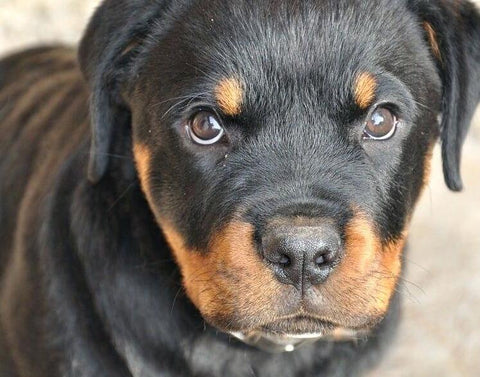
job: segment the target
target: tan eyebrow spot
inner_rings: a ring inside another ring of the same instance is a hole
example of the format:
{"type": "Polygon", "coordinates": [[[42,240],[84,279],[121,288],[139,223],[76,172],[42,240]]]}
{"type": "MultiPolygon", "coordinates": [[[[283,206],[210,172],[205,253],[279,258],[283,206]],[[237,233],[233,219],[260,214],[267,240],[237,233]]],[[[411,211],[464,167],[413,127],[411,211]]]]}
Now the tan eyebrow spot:
{"type": "Polygon", "coordinates": [[[375,94],[377,87],[377,83],[376,79],[373,74],[366,72],[362,72],[357,78],[355,83],[355,87],[354,94],[356,103],[361,109],[365,109],[369,107],[373,102],[375,98],[375,94]]]}
{"type": "Polygon", "coordinates": [[[433,55],[441,62],[442,61],[442,57],[440,48],[437,37],[437,33],[436,32],[430,23],[426,22],[423,22],[423,27],[427,33],[427,35],[432,51],[433,55]]]}
{"type": "Polygon", "coordinates": [[[217,85],[215,89],[215,94],[218,104],[223,112],[228,115],[233,116],[240,114],[243,100],[243,90],[241,82],[235,78],[225,78],[220,81],[217,85]]]}

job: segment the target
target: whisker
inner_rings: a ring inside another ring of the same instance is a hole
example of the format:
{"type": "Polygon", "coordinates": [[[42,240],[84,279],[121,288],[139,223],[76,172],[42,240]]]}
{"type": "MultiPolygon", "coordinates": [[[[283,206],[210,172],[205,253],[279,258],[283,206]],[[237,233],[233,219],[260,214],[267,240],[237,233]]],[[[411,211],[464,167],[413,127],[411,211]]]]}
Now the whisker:
{"type": "Polygon", "coordinates": [[[429,269],[421,265],[409,258],[405,256],[403,256],[403,259],[410,264],[411,264],[419,268],[423,271],[429,273],[430,271],[429,269]]]}
{"type": "Polygon", "coordinates": [[[180,293],[183,289],[183,286],[181,286],[177,291],[174,297],[171,307],[170,312],[170,316],[174,315],[173,314],[175,304],[180,293]]]}
{"type": "Polygon", "coordinates": [[[120,201],[120,200],[124,198],[130,190],[134,187],[135,183],[136,182],[133,182],[128,185],[128,186],[115,201],[110,207],[108,210],[109,213],[120,201]]]}
{"type": "Polygon", "coordinates": [[[90,151],[85,153],[85,154],[92,155],[104,156],[121,159],[128,160],[132,161],[132,157],[129,156],[116,154],[108,153],[93,152],[90,151]]]}
{"type": "Polygon", "coordinates": [[[185,95],[183,96],[175,97],[164,100],[156,103],[150,106],[153,108],[155,108],[169,102],[174,101],[180,100],[184,100],[188,99],[192,97],[191,95],[185,95]]]}
{"type": "Polygon", "coordinates": [[[178,101],[168,108],[166,112],[161,116],[161,119],[163,119],[170,113],[175,109],[187,103],[187,106],[191,104],[194,101],[202,98],[203,97],[207,97],[209,94],[209,92],[198,92],[200,93],[196,93],[178,97],[173,98],[163,101],[157,103],[153,105],[153,107],[157,107],[165,103],[172,101],[178,101]]]}
{"type": "Polygon", "coordinates": [[[414,103],[426,110],[432,113],[436,113],[436,111],[432,109],[428,106],[418,101],[414,100],[413,101],[414,103]]]}

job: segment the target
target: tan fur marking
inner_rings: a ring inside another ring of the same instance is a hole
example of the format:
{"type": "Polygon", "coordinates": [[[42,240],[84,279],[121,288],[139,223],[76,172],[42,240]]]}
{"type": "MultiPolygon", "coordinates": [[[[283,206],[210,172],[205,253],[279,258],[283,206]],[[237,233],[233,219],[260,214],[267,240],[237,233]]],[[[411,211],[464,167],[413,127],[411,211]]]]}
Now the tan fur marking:
{"type": "Polygon", "coordinates": [[[379,247],[379,241],[376,237],[372,224],[365,218],[363,216],[357,215],[348,225],[346,231],[346,253],[348,258],[355,258],[355,263],[351,265],[346,265],[345,268],[354,268],[362,274],[368,274],[371,267],[370,265],[375,258],[375,254],[379,247]]]}
{"type": "Polygon", "coordinates": [[[437,33],[436,32],[430,23],[424,21],[423,26],[424,28],[427,33],[427,35],[432,51],[432,52],[437,59],[441,62],[442,61],[442,57],[440,48],[437,37],[437,33]]]}
{"type": "Polygon", "coordinates": [[[208,252],[188,249],[182,236],[171,226],[167,223],[162,221],[162,228],[166,238],[174,254],[182,272],[184,286],[189,297],[205,318],[217,324],[225,318],[234,317],[240,321],[245,320],[253,322],[261,316],[265,321],[265,313],[273,312],[272,307],[277,305],[276,299],[279,293],[295,289],[291,287],[287,287],[280,283],[274,278],[272,273],[263,262],[253,245],[253,226],[246,223],[235,221],[229,224],[212,238],[208,252]]]}
{"type": "Polygon", "coordinates": [[[240,81],[234,78],[228,78],[226,79],[222,79],[218,84],[215,89],[215,94],[218,104],[224,113],[230,116],[240,115],[243,98],[243,90],[242,85],[240,81]]]}
{"type": "Polygon", "coordinates": [[[358,212],[346,227],[345,254],[340,264],[324,285],[326,299],[335,306],[337,311],[346,318],[363,315],[373,317],[381,316],[386,312],[394,292],[401,269],[400,258],[404,243],[404,238],[397,242],[393,242],[383,246],[375,230],[372,221],[358,212]]]}
{"type": "Polygon", "coordinates": [[[401,255],[405,238],[383,245],[371,220],[359,211],[346,227],[345,255],[328,280],[307,293],[311,300],[305,307],[288,306],[287,301],[298,296],[298,290],[292,286],[280,283],[254,247],[253,240],[254,229],[252,225],[238,221],[231,222],[213,236],[206,252],[188,248],[182,236],[168,221],[160,220],[160,224],[181,270],[183,278],[183,284],[188,296],[201,312],[205,319],[219,328],[230,331],[251,330],[286,315],[293,316],[296,309],[298,313],[309,313],[333,322],[341,321],[343,326],[355,328],[365,326],[377,320],[386,313],[401,271],[401,255]],[[233,325],[237,327],[223,327],[233,325]]]}
{"type": "Polygon", "coordinates": [[[136,165],[141,185],[143,191],[152,206],[153,203],[149,186],[149,175],[150,169],[151,153],[146,146],[139,143],[134,143],[133,152],[136,165]]]}
{"type": "Polygon", "coordinates": [[[355,101],[358,106],[362,109],[366,109],[371,106],[374,100],[377,87],[377,83],[376,79],[372,73],[364,72],[359,75],[356,81],[354,93],[355,97],[355,101]]]}
{"type": "Polygon", "coordinates": [[[406,235],[402,233],[402,236],[398,239],[390,242],[383,246],[380,265],[383,276],[379,282],[376,296],[375,298],[377,311],[385,313],[396,288],[397,283],[401,272],[401,257],[406,241],[406,235]]]}

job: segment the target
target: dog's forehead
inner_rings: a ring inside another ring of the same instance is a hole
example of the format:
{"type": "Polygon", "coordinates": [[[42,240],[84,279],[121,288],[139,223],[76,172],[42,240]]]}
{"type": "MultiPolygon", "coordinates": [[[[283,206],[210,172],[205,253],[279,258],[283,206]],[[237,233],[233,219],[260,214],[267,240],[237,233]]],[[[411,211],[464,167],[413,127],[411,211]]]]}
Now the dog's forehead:
{"type": "MultiPolygon", "coordinates": [[[[168,44],[181,58],[176,59],[177,77],[173,74],[171,78],[187,81],[187,75],[197,86],[200,81],[207,83],[213,93],[226,92],[219,101],[234,115],[239,109],[235,100],[242,96],[255,107],[289,107],[297,101],[299,105],[315,105],[317,109],[325,98],[334,98],[339,105],[350,102],[359,75],[399,69],[403,65],[415,66],[414,58],[408,57],[409,45],[421,41],[421,36],[403,2],[380,0],[366,2],[349,0],[322,1],[312,0],[290,2],[280,1],[255,1],[240,0],[233,2],[211,0],[194,2],[183,16],[179,30],[175,31],[175,43],[168,44]]],[[[171,66],[167,72],[173,73],[171,66]]]]}
{"type": "Polygon", "coordinates": [[[379,64],[387,64],[397,54],[405,51],[410,34],[414,34],[414,24],[410,23],[412,19],[405,9],[394,1],[389,2],[388,6],[381,0],[370,2],[337,1],[274,2],[262,1],[256,2],[253,6],[248,2],[241,0],[233,4],[226,1],[211,11],[203,9],[196,14],[197,19],[191,31],[194,35],[192,48],[198,51],[198,58],[215,59],[219,70],[246,71],[251,74],[274,72],[280,75],[290,76],[295,73],[301,76],[319,72],[323,75],[337,77],[354,68],[365,68],[379,64]]]}

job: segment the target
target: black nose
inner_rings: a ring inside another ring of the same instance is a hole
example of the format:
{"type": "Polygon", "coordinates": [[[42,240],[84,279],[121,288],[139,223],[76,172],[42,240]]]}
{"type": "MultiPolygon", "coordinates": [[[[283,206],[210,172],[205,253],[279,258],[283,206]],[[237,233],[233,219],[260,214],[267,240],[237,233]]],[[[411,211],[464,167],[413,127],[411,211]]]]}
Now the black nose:
{"type": "Polygon", "coordinates": [[[326,280],[336,264],[340,256],[342,243],[341,238],[335,226],[326,223],[317,225],[308,226],[282,225],[269,227],[262,240],[264,256],[279,280],[283,283],[293,285],[302,291],[312,285],[316,285],[326,280]]]}

